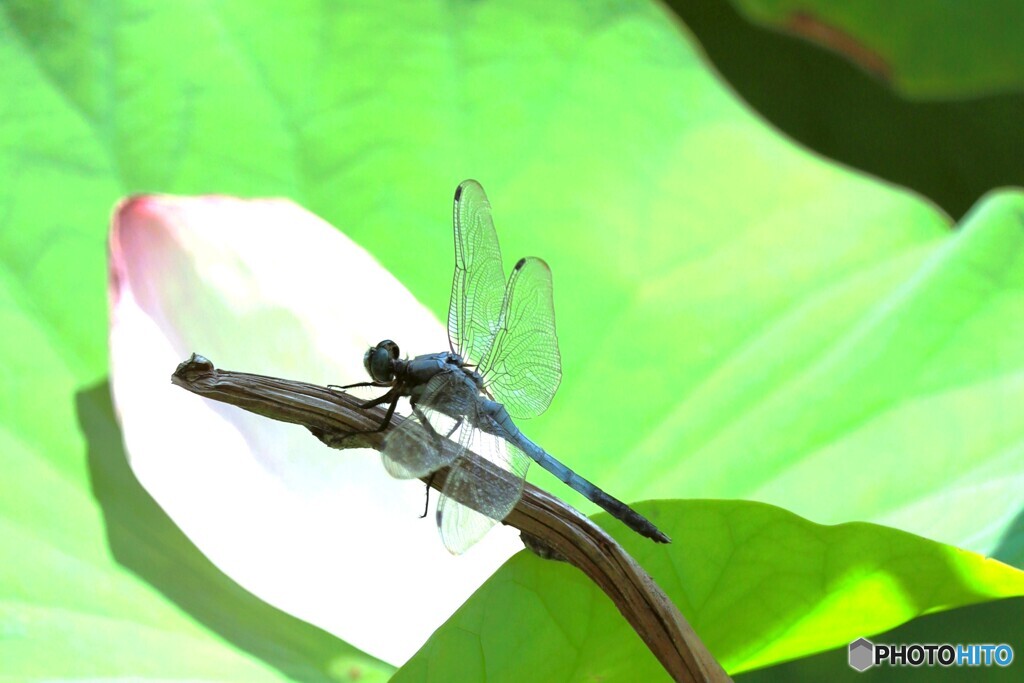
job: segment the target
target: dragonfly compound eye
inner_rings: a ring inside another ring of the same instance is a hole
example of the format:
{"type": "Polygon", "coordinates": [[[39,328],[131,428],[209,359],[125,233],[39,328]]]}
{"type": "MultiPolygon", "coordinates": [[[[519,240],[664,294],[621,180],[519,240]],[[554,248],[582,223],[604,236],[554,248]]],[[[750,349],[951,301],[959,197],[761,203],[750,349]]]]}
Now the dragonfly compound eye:
{"type": "Polygon", "coordinates": [[[368,373],[374,381],[388,383],[394,380],[393,362],[397,357],[397,345],[389,340],[385,340],[368,350],[364,357],[364,366],[368,373]]]}

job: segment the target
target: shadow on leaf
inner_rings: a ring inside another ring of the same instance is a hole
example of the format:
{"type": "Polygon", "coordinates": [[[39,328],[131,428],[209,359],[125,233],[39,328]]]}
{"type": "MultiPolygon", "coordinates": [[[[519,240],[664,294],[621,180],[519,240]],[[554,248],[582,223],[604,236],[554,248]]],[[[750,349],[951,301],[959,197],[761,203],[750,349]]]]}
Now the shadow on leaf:
{"type": "Polygon", "coordinates": [[[1007,564],[1020,568],[1024,568],[1024,508],[1021,508],[1014,520],[1006,529],[998,545],[993,552],[992,557],[1007,564]]]}
{"type": "Polygon", "coordinates": [[[197,549],[138,482],[130,468],[112,406],[108,381],[103,382],[76,395],[78,421],[88,444],[88,465],[93,494],[102,508],[109,546],[117,562],[151,585],[190,616],[234,646],[267,663],[291,679],[306,681],[353,681],[384,680],[391,668],[322,630],[266,604],[226,576],[197,549]]]}

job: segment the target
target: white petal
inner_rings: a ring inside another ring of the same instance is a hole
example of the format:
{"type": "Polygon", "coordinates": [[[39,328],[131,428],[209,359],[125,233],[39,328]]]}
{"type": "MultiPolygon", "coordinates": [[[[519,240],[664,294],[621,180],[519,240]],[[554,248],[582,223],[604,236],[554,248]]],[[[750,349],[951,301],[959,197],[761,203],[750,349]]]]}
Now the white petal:
{"type": "MultiPolygon", "coordinates": [[[[280,608],[324,628],[369,653],[396,664],[403,662],[521,544],[511,528],[498,528],[466,555],[456,558],[446,553],[433,526],[433,515],[420,519],[425,488],[418,482],[399,482],[386,475],[375,451],[328,449],[300,427],[277,423],[193,395],[170,384],[170,374],[193,350],[211,359],[217,367],[327,384],[342,384],[365,380],[361,359],[367,347],[383,338],[394,339],[410,356],[448,348],[443,326],[369,255],[322,220],[288,201],[146,196],[130,199],[116,209],[110,243],[111,359],[113,392],[133,470],[149,492],[212,562],[250,591],[280,608]]],[[[438,287],[447,289],[448,270],[438,273],[438,287]]],[[[437,239],[451,239],[441,225],[437,239]]]]}

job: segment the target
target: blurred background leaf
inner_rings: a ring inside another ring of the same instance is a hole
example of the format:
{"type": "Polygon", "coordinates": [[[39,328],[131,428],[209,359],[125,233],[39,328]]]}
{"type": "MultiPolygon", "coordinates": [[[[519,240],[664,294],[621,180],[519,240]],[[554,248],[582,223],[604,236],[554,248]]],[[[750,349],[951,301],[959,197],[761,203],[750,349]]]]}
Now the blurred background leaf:
{"type": "MultiPolygon", "coordinates": [[[[1022,183],[1019,95],[933,105],[904,105],[849,65],[847,85],[832,86],[814,63],[842,60],[776,35],[736,52],[741,78],[714,55],[753,34],[748,27],[691,21],[722,74],[766,117],[777,111],[802,124],[786,132],[824,154],[925,193],[926,201],[808,155],[780,137],[737,100],[663,10],[646,2],[417,4],[386,10],[377,5],[229,1],[178,5],[148,2],[3,3],[0,7],[0,131],[0,241],[5,363],[4,436],[9,468],[1,503],[13,542],[2,544],[4,627],[24,636],[4,643],[22,657],[63,642],[67,660],[120,638],[89,627],[45,633],[18,626],[34,600],[57,609],[134,610],[162,600],[165,621],[199,639],[221,634],[192,676],[276,675],[291,660],[324,671],[325,652],[341,652],[375,671],[375,663],[315,635],[311,651],[281,658],[264,650],[263,634],[232,634],[232,623],[190,613],[156,577],[139,584],[125,555],[114,554],[99,517],[117,505],[86,495],[91,462],[116,462],[115,435],[103,440],[105,454],[90,455],[76,398],[102,384],[107,373],[104,240],[110,209],[122,195],[143,191],[291,196],[365,245],[442,318],[451,274],[450,194],[459,179],[475,176],[489,189],[508,263],[527,253],[545,257],[553,267],[565,377],[551,412],[525,428],[555,454],[620,497],[748,495],[785,505],[818,521],[877,518],[1021,562],[1020,512],[1001,503],[1021,481],[1020,420],[1007,406],[1020,405],[1020,209],[1020,194],[1000,194],[980,204],[956,237],[931,201],[958,216],[993,186],[1022,183]],[[41,558],[18,550],[31,542],[72,557],[102,558],[100,580],[89,566],[51,573],[41,558]],[[853,431],[858,413],[886,407],[921,411],[885,432],[853,431]],[[827,466],[854,455],[862,453],[924,477],[882,477],[827,466]],[[94,581],[136,582],[137,602],[82,603],[94,581]],[[860,362],[872,363],[878,386],[863,384],[850,404],[829,372],[856,384],[860,362]],[[717,419],[740,418],[726,445],[699,450],[717,419]],[[782,394],[751,392],[800,373],[782,394]],[[887,319],[903,347],[884,344],[887,319]],[[913,379],[900,374],[903,361],[918,364],[913,379]],[[913,509],[915,493],[933,508],[913,509]],[[901,328],[892,310],[911,313],[901,328]],[[788,417],[771,432],[771,415],[788,417]],[[951,448],[936,462],[935,445],[951,448]],[[770,56],[758,46],[784,46],[770,56]]],[[[131,661],[121,672],[156,671],[176,647],[146,663],[131,661]]],[[[156,555],[170,562],[178,551],[161,546],[156,555]]]]}
{"type": "MultiPolygon", "coordinates": [[[[983,92],[974,80],[978,70],[994,70],[977,58],[971,60],[972,70],[960,70],[960,63],[948,64],[945,56],[982,44],[1001,51],[991,61],[1008,66],[1018,84],[1024,81],[1024,65],[1010,16],[1021,11],[1018,2],[996,0],[984,6],[952,2],[904,3],[815,3],[848,13],[878,11],[916,13],[941,4],[945,10],[931,13],[929,21],[941,23],[944,40],[923,38],[930,42],[923,54],[932,58],[935,68],[946,68],[946,77],[969,80],[966,89],[976,93],[975,97],[903,98],[890,81],[882,80],[839,53],[803,39],[752,24],[737,12],[730,0],[668,0],[671,7],[698,39],[713,64],[738,95],[787,136],[831,159],[917,191],[956,218],[966,213],[979,197],[995,187],[1024,185],[1024,95],[1018,86],[1014,91],[983,92]],[[967,25],[990,21],[999,23],[998,32],[1010,31],[1011,42],[1001,44],[990,36],[967,33],[949,38],[961,30],[961,11],[978,14],[967,25]]],[[[907,25],[897,16],[869,27],[875,37],[897,37],[918,31],[918,15],[907,25]]]]}
{"type": "Polygon", "coordinates": [[[953,98],[999,92],[1024,90],[1024,43],[1020,40],[1019,29],[1024,23],[1024,6],[1012,0],[984,0],[974,3],[962,3],[955,0],[925,0],[913,3],[894,3],[878,0],[844,3],[831,0],[730,0],[751,21],[807,39],[836,52],[910,97],[953,98]]]}

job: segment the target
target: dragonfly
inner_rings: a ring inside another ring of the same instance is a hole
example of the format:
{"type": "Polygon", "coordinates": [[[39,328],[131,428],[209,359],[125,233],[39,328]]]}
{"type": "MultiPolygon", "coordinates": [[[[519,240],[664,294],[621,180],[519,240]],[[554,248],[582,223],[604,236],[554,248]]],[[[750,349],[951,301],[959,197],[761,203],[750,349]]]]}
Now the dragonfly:
{"type": "Polygon", "coordinates": [[[397,343],[385,339],[365,352],[364,368],[372,380],[342,387],[387,387],[387,393],[361,404],[362,409],[389,405],[377,432],[388,428],[400,399],[407,396],[413,413],[386,436],[381,453],[386,472],[399,479],[426,478],[446,466],[450,470],[436,507],[436,522],[444,545],[453,555],[466,551],[509,514],[521,497],[528,468],[532,461],[643,536],[664,544],[671,540],[646,518],[573,471],[525,436],[513,420],[532,418],[547,410],[561,381],[561,361],[555,329],[551,270],[541,258],[520,258],[506,281],[490,204],[480,183],[467,179],[456,188],[453,212],[455,263],[448,318],[449,351],[402,359],[397,343]],[[501,476],[480,477],[466,456],[469,451],[487,460],[501,476]]]}

